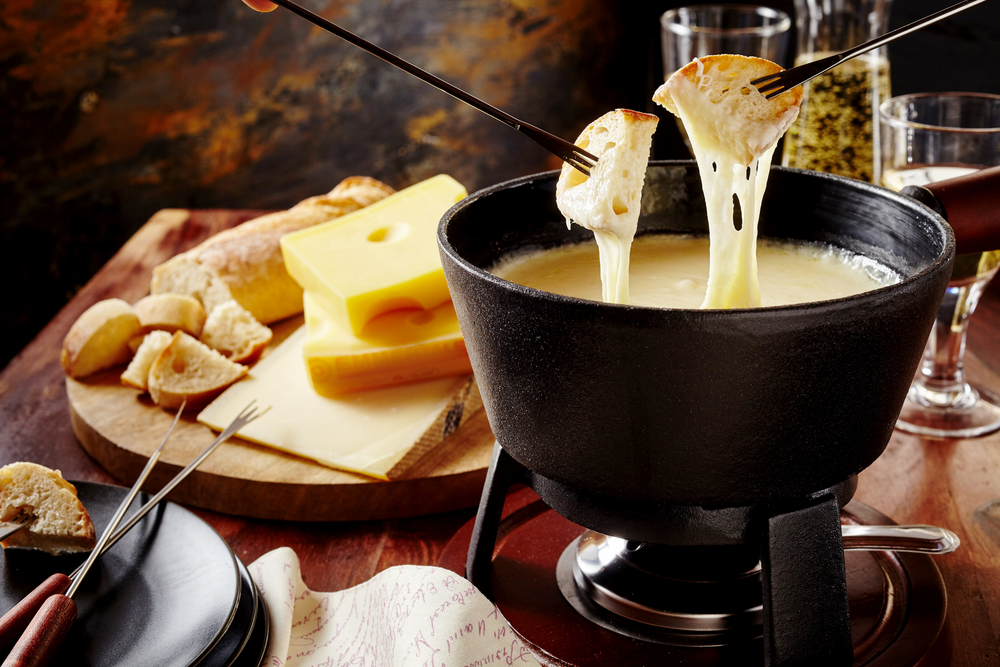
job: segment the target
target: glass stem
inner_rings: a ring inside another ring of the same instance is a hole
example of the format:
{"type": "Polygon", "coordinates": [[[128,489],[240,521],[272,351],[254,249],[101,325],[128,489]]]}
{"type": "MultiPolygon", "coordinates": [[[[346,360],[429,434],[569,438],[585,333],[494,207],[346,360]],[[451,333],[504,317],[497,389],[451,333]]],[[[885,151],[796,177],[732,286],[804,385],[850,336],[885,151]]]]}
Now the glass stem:
{"type": "Polygon", "coordinates": [[[969,318],[974,311],[984,287],[991,276],[983,276],[974,280],[950,285],[945,294],[932,331],[925,349],[919,373],[911,389],[910,399],[924,406],[946,409],[959,409],[971,407],[978,399],[978,394],[965,380],[964,357],[969,318]]]}

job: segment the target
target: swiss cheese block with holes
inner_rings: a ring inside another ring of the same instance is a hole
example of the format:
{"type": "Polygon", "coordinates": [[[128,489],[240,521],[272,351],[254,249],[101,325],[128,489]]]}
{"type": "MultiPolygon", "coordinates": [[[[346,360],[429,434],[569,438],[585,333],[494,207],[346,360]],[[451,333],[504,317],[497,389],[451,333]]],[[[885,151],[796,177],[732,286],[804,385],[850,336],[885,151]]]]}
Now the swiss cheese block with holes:
{"type": "Polygon", "coordinates": [[[335,396],[350,392],[374,389],[458,375],[469,375],[472,370],[453,304],[450,300],[434,308],[394,310],[374,317],[358,335],[342,327],[307,290],[303,295],[307,337],[302,353],[313,390],[324,396],[335,396]]]}
{"type": "Polygon", "coordinates": [[[450,299],[436,244],[436,230],[439,220],[448,209],[467,195],[466,188],[447,175],[439,175],[410,187],[358,211],[327,223],[286,235],[280,241],[287,272],[324,307],[332,318],[354,333],[360,333],[368,322],[379,315],[395,309],[416,308],[431,309],[450,299]]]}

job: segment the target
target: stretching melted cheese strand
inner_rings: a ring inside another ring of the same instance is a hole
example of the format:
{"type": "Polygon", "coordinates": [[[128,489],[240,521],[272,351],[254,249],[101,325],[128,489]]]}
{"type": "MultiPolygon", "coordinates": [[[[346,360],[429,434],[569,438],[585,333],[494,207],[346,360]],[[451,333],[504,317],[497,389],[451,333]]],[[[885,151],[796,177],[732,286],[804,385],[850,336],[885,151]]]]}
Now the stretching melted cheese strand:
{"type": "Polygon", "coordinates": [[[780,71],[780,67],[762,59],[725,55],[697,59],[674,74],[656,92],[653,99],[681,118],[690,140],[698,165],[706,202],[711,243],[708,286],[702,308],[743,308],[761,306],[761,296],[757,273],[756,242],[759,211],[776,142],[797,117],[802,89],[783,94],[773,101],[767,100],[748,82],[755,78],[780,71]],[[741,223],[738,229],[734,223],[735,199],[740,203],[741,223]]]}
{"type": "Polygon", "coordinates": [[[600,267],[604,302],[629,303],[629,256],[639,217],[642,187],[651,146],[651,139],[659,118],[655,116],[628,110],[619,109],[606,114],[589,125],[578,138],[576,144],[600,158],[588,177],[569,165],[564,165],[557,186],[557,205],[567,220],[568,226],[573,222],[593,231],[600,253],[600,267]]]}

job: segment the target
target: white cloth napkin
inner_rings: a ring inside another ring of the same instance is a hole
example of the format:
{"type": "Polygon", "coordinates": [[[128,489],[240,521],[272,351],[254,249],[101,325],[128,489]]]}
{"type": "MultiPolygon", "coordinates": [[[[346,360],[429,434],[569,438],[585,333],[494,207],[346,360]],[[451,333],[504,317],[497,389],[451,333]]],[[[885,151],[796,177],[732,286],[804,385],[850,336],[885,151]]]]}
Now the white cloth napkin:
{"type": "Polygon", "coordinates": [[[293,549],[282,547],[266,554],[250,565],[249,571],[264,598],[271,616],[271,632],[264,666],[268,667],[474,667],[494,665],[541,667],[492,602],[465,579],[448,570],[436,567],[396,566],[351,589],[330,593],[310,591],[302,581],[299,561],[293,549]]]}

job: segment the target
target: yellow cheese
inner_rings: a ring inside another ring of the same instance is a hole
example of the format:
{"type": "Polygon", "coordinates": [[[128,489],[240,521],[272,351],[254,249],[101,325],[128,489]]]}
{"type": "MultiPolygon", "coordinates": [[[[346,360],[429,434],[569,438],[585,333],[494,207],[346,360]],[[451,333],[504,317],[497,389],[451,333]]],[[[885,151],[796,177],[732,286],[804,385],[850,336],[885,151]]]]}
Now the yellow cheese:
{"type": "Polygon", "coordinates": [[[472,370],[452,301],[428,310],[418,309],[395,310],[378,316],[369,322],[359,336],[342,328],[309,292],[304,292],[305,318],[308,334],[304,349],[304,360],[314,391],[325,396],[336,396],[347,392],[367,390],[444,377],[470,374],[472,370]]]}
{"type": "Polygon", "coordinates": [[[383,479],[394,479],[422,455],[438,444],[481,407],[478,391],[471,376],[448,378],[353,394],[340,398],[323,397],[313,391],[307,379],[302,357],[307,331],[303,326],[261,360],[245,379],[233,385],[198,415],[198,421],[220,431],[253,399],[262,408],[271,407],[266,414],[240,430],[240,438],[314,460],[324,465],[383,479]]]}
{"type": "Polygon", "coordinates": [[[467,194],[464,188],[449,176],[439,175],[399,192],[363,209],[333,221],[286,235],[281,239],[282,253],[287,271],[302,287],[310,292],[344,328],[359,334],[371,319],[390,310],[405,308],[433,308],[450,299],[439,257],[436,241],[437,224],[444,213],[467,194]]]}

